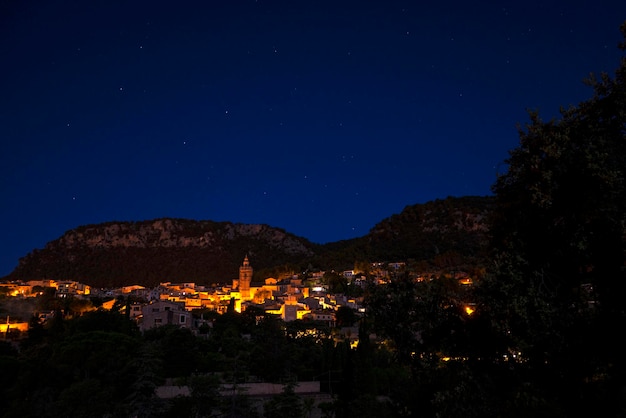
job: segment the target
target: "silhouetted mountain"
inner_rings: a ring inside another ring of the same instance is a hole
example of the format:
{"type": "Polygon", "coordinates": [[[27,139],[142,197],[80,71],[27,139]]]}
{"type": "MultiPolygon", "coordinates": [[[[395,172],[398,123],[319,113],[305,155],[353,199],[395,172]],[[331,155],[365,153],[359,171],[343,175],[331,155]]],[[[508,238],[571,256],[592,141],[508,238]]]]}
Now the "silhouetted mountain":
{"type": "Polygon", "coordinates": [[[247,253],[256,272],[269,271],[278,266],[301,268],[311,265],[321,268],[351,268],[355,261],[384,261],[425,260],[436,263],[438,258],[457,257],[450,263],[478,259],[486,241],[487,221],[492,201],[489,197],[450,198],[408,206],[403,211],[380,222],[364,237],[322,245],[314,244],[307,240],[271,226],[177,219],[161,219],[137,222],[113,222],[79,227],[48,243],[44,249],[33,251],[21,259],[18,266],[5,280],[33,280],[38,279],[75,280],[97,287],[113,287],[131,284],[154,285],[166,281],[191,281],[201,284],[230,281],[237,276],[239,266],[247,253]]]}
{"type": "Polygon", "coordinates": [[[494,200],[490,197],[467,196],[469,197],[451,197],[405,207],[403,211],[381,221],[365,237],[327,244],[322,248],[321,259],[334,265],[340,265],[348,268],[356,261],[376,261],[387,262],[413,260],[418,261],[427,261],[437,264],[454,262],[450,258],[461,258],[460,262],[478,263],[484,256],[488,238],[489,220],[494,200]]]}
{"type": "Polygon", "coordinates": [[[158,219],[139,222],[112,222],[78,227],[65,233],[62,237],[47,244],[44,249],[34,251],[21,259],[18,266],[7,278],[12,280],[19,279],[24,280],[45,278],[77,280],[95,287],[111,287],[131,284],[154,285],[166,281],[187,281],[201,283],[224,282],[238,276],[238,267],[247,253],[259,268],[297,261],[314,254],[315,244],[279,229],[264,225],[252,225],[178,219],[158,219]]]}

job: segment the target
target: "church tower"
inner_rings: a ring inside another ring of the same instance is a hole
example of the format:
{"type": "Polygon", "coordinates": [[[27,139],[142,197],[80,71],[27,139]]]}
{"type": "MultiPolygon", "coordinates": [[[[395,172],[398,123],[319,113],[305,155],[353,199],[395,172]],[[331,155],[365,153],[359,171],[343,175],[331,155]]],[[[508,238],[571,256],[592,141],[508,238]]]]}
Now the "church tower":
{"type": "Polygon", "coordinates": [[[247,254],[244,259],[243,264],[239,270],[239,289],[241,296],[242,300],[250,300],[250,285],[252,277],[253,272],[253,268],[250,266],[247,254]]]}

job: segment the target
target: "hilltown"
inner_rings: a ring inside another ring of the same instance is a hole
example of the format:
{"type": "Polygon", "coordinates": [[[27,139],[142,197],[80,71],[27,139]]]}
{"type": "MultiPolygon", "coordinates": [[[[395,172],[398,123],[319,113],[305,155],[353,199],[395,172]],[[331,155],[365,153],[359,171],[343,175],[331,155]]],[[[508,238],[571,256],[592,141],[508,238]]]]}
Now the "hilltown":
{"type": "MultiPolygon", "coordinates": [[[[309,273],[305,284],[299,275],[279,279],[268,278],[262,283],[252,282],[253,269],[247,255],[239,269],[239,277],[232,280],[232,284],[207,286],[201,286],[191,282],[176,283],[164,282],[153,288],[136,285],[125,286],[117,289],[94,289],[85,284],[75,281],[35,280],[24,283],[0,283],[0,289],[4,295],[15,297],[33,297],[42,293],[42,289],[54,288],[56,298],[81,298],[86,299],[97,297],[104,299],[102,309],[110,309],[122,299],[130,302],[121,309],[127,309],[129,317],[134,320],[141,331],[164,325],[174,325],[190,329],[195,332],[204,326],[211,326],[211,322],[200,316],[192,315],[192,311],[209,310],[222,314],[231,309],[240,313],[252,306],[262,310],[267,314],[273,314],[285,321],[306,320],[323,322],[332,327],[336,326],[336,313],[343,307],[348,308],[358,315],[364,313],[363,298],[330,293],[323,283],[324,271],[309,273]]],[[[370,272],[373,282],[378,285],[386,283],[391,275],[404,267],[404,263],[372,263],[370,272]]],[[[28,330],[28,322],[12,321],[8,316],[5,324],[0,324],[0,332],[6,337],[12,334],[16,337],[28,330]]],[[[366,283],[366,274],[352,270],[339,272],[352,286],[364,287],[366,283]]],[[[341,336],[356,344],[358,331],[347,328],[341,336]]],[[[455,276],[462,285],[472,285],[472,280],[464,273],[459,272],[455,276]]],[[[54,312],[35,312],[41,322],[53,316],[54,312]]]]}

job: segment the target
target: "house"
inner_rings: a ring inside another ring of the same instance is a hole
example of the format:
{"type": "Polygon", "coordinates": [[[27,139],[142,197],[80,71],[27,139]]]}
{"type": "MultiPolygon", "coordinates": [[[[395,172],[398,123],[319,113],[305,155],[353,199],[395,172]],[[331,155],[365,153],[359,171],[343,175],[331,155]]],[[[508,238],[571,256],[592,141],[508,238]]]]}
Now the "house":
{"type": "Polygon", "coordinates": [[[136,291],[145,289],[145,287],[140,285],[131,285],[127,286],[123,286],[121,289],[122,294],[127,294],[132,293],[136,291]]]}
{"type": "Polygon", "coordinates": [[[336,325],[335,312],[330,310],[316,309],[317,310],[312,310],[309,314],[305,316],[305,318],[314,321],[325,322],[329,327],[333,327],[336,325]]]}
{"type": "Polygon", "coordinates": [[[56,297],[61,298],[70,296],[83,295],[89,295],[91,292],[91,288],[87,285],[74,281],[69,280],[65,281],[58,281],[57,286],[56,297]]]}
{"type": "Polygon", "coordinates": [[[142,319],[139,325],[140,330],[143,331],[156,327],[164,325],[177,325],[181,327],[192,328],[192,316],[190,312],[185,309],[185,303],[176,302],[165,300],[157,300],[159,301],[154,301],[142,307],[142,319]]]}
{"type": "Polygon", "coordinates": [[[131,319],[135,319],[141,317],[142,313],[142,304],[138,302],[133,302],[130,306],[130,317],[131,319]]]}
{"type": "Polygon", "coordinates": [[[290,303],[283,303],[265,309],[266,313],[275,315],[279,316],[283,321],[288,322],[303,319],[305,315],[309,314],[311,312],[306,306],[302,304],[290,303]]]}
{"type": "Polygon", "coordinates": [[[32,293],[33,286],[28,285],[20,282],[12,282],[10,283],[0,283],[0,289],[2,289],[0,293],[13,297],[18,296],[22,296],[31,295],[32,293]]]}

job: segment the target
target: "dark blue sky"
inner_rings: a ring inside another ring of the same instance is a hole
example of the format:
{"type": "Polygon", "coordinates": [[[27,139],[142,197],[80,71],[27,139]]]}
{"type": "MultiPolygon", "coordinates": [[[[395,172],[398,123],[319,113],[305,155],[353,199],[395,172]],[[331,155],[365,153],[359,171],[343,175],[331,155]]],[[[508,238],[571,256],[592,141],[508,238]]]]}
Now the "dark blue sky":
{"type": "Polygon", "coordinates": [[[0,203],[0,276],[10,273],[21,257],[77,226],[116,220],[140,220],[168,217],[269,224],[320,243],[361,236],[378,222],[410,205],[448,196],[487,195],[502,164],[518,140],[516,124],[528,122],[526,109],[538,109],[546,119],[558,115],[559,106],[579,103],[592,93],[581,81],[591,72],[614,71],[619,61],[620,24],[626,19],[626,1],[527,1],[483,2],[349,1],[28,1],[6,0],[0,5],[0,203]]]}

